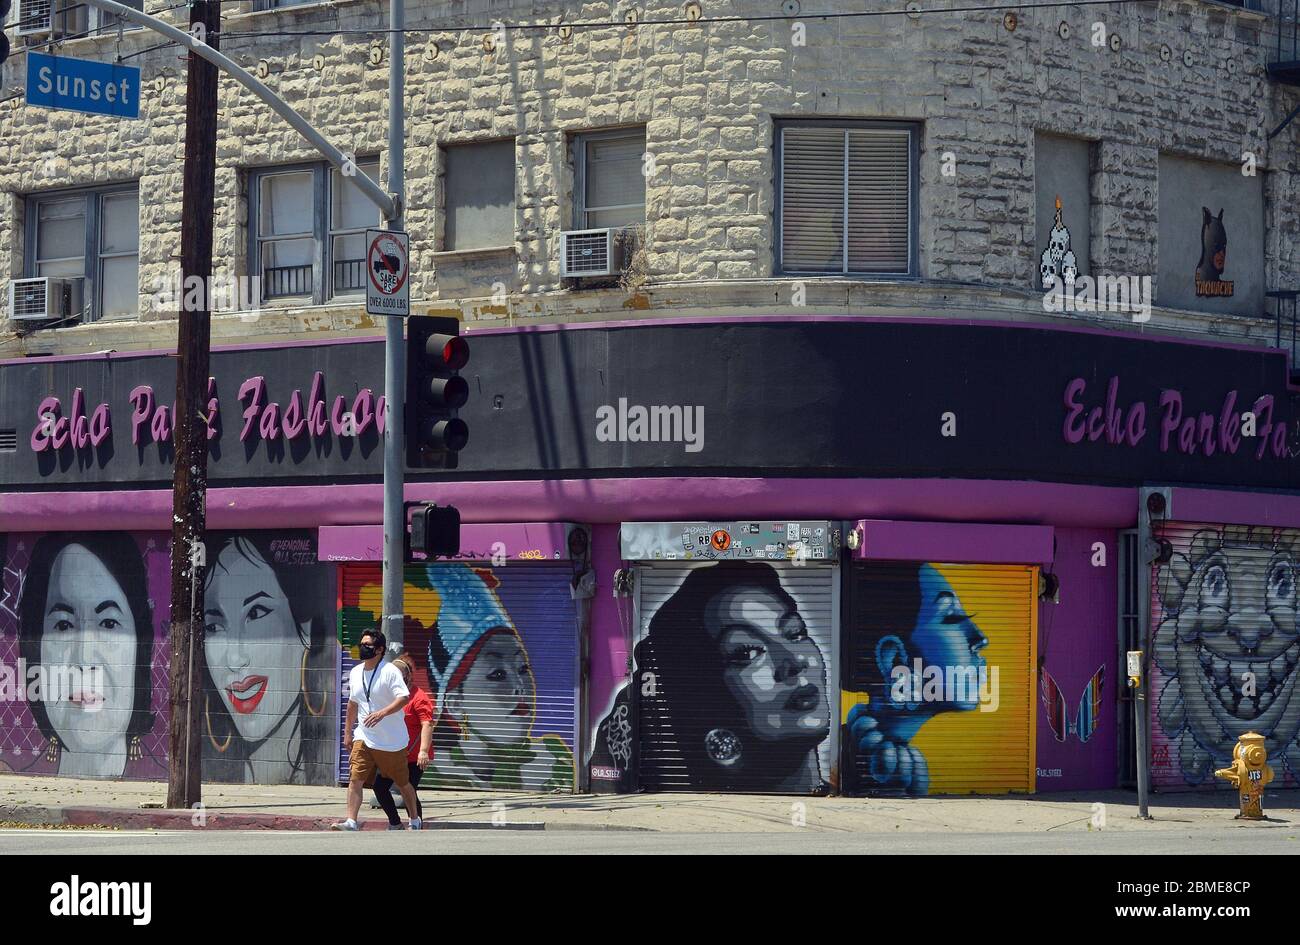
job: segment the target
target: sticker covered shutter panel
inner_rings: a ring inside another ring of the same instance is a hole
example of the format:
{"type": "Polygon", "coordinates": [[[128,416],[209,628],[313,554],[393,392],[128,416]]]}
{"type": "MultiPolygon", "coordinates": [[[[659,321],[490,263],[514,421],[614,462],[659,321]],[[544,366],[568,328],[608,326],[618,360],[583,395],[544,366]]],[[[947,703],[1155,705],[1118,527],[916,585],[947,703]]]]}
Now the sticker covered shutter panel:
{"type": "Polygon", "coordinates": [[[751,793],[814,793],[830,780],[834,746],[831,734],[835,678],[831,669],[837,568],[830,566],[728,562],[718,566],[641,565],[636,578],[639,612],[636,686],[640,785],[644,790],[729,791],[751,793]],[[693,572],[718,570],[686,582],[693,572]]]}
{"type": "Polygon", "coordinates": [[[854,565],[851,581],[850,624],[844,632],[843,760],[846,793],[919,795],[932,794],[1030,792],[1035,788],[1034,748],[1036,604],[1036,568],[1021,566],[950,565],[913,562],[869,562],[854,565]],[[876,731],[882,738],[864,743],[861,735],[876,731]]]}
{"type": "Polygon", "coordinates": [[[1152,565],[1149,671],[1151,782],[1159,790],[1232,789],[1228,782],[1214,778],[1214,770],[1228,766],[1238,737],[1248,731],[1263,734],[1276,778],[1293,783],[1300,770],[1300,700],[1295,691],[1300,642],[1297,632],[1297,573],[1300,530],[1213,524],[1165,523],[1156,528],[1155,538],[1169,543],[1170,560],[1152,565]]]}

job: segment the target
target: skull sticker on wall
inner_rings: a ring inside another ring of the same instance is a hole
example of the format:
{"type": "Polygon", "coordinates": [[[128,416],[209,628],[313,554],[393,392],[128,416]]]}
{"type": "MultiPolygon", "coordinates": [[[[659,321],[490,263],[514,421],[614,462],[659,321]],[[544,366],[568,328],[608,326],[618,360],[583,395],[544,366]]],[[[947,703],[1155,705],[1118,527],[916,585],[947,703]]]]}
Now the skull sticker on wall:
{"type": "Polygon", "coordinates": [[[1072,288],[1080,274],[1076,256],[1071,247],[1071,235],[1063,220],[1062,200],[1058,194],[1055,201],[1055,214],[1053,226],[1050,231],[1048,246],[1041,252],[1039,272],[1042,289],[1052,289],[1058,277],[1067,289],[1072,288]]]}

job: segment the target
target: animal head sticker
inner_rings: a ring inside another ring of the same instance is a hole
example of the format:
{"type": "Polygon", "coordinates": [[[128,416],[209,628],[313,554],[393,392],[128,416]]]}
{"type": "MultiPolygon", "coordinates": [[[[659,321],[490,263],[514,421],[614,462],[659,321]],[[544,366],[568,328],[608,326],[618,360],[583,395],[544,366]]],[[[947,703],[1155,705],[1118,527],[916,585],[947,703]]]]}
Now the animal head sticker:
{"type": "Polygon", "coordinates": [[[1226,266],[1227,237],[1223,221],[1224,211],[1222,207],[1216,217],[1208,208],[1204,207],[1201,234],[1201,255],[1195,273],[1196,295],[1204,297],[1231,297],[1234,292],[1234,282],[1221,279],[1226,266]]]}

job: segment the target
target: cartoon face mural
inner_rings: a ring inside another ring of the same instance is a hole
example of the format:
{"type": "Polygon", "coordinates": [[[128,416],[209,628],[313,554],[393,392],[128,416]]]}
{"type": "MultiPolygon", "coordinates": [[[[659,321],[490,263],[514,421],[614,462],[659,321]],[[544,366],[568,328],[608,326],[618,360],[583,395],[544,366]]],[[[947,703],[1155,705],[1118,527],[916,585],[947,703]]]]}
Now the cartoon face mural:
{"type": "Polygon", "coordinates": [[[0,718],[0,762],[11,770],[79,777],[147,777],[165,774],[165,763],[159,759],[158,719],[153,705],[159,701],[155,682],[161,632],[149,594],[150,579],[167,563],[152,541],[147,544],[148,560],[136,538],[122,533],[12,535],[4,545],[0,621],[0,688],[4,691],[5,717],[0,718]]]}
{"type": "Polygon", "coordinates": [[[647,630],[635,649],[635,671],[630,684],[619,692],[597,729],[591,766],[622,782],[635,763],[632,730],[632,700],[638,699],[640,779],[646,789],[738,790],[803,793],[826,791],[828,774],[825,758],[831,727],[826,663],[830,628],[819,613],[815,626],[772,566],[763,562],[728,561],[690,570],[675,591],[648,616],[647,630]]]}
{"type": "MultiPolygon", "coordinates": [[[[575,788],[574,743],[577,711],[573,694],[576,653],[575,612],[565,574],[554,568],[513,565],[496,569],[465,564],[440,563],[406,568],[406,645],[414,660],[416,683],[426,683],[434,705],[432,760],[421,781],[421,788],[484,789],[572,792],[575,788]],[[540,575],[556,572],[553,582],[540,575]]],[[[378,571],[372,571],[375,580],[344,581],[345,623],[355,626],[372,625],[381,601],[378,571]]]]}
{"type": "Polygon", "coordinates": [[[842,763],[846,791],[925,795],[937,786],[944,791],[1032,789],[1030,733],[1023,715],[1028,707],[1034,620],[1031,569],[936,565],[927,563],[859,564],[852,577],[852,624],[844,640],[849,684],[859,697],[843,714],[844,757],[842,763]],[[1017,769],[1025,773],[1002,783],[988,777],[988,768],[1017,769]],[[1005,754],[993,763],[984,750],[996,742],[1005,754]]]}
{"type": "MultiPolygon", "coordinates": [[[[50,683],[38,692],[28,687],[22,700],[0,699],[0,765],[30,773],[157,780],[166,776],[170,557],[168,535],[94,532],[9,536],[3,550],[0,589],[0,691],[19,675],[50,683]]],[[[333,567],[317,563],[310,533],[251,533],[236,536],[209,533],[204,592],[207,631],[204,646],[204,776],[207,780],[270,783],[333,783],[332,757],[337,736],[332,706],[339,653],[331,628],[333,567]]]]}
{"type": "Polygon", "coordinates": [[[1155,569],[1152,623],[1154,627],[1152,689],[1158,693],[1153,732],[1153,780],[1158,784],[1213,785],[1213,769],[1227,766],[1237,737],[1251,730],[1264,735],[1270,756],[1281,761],[1284,774],[1294,781],[1300,772],[1300,700],[1296,697],[1297,665],[1300,660],[1300,636],[1297,625],[1300,531],[1213,525],[1192,531],[1185,526],[1162,533],[1176,548],[1171,562],[1155,569]]]}
{"type": "Polygon", "coordinates": [[[258,783],[333,783],[332,758],[334,748],[333,707],[338,649],[329,625],[331,567],[318,563],[311,533],[212,533],[207,537],[208,561],[203,589],[205,677],[204,682],[205,777],[213,780],[258,783]]]}

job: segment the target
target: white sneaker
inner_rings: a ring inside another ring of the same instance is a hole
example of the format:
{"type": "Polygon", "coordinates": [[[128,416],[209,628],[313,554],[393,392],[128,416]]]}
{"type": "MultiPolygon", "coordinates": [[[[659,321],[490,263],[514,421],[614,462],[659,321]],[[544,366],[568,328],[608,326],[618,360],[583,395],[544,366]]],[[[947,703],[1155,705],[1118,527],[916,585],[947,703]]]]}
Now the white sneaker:
{"type": "Polygon", "coordinates": [[[358,831],[359,827],[356,821],[348,818],[347,820],[337,823],[331,825],[330,829],[334,831],[358,831]]]}
{"type": "Polygon", "coordinates": [[[422,818],[418,817],[410,819],[409,830],[422,830],[422,818]]]}

